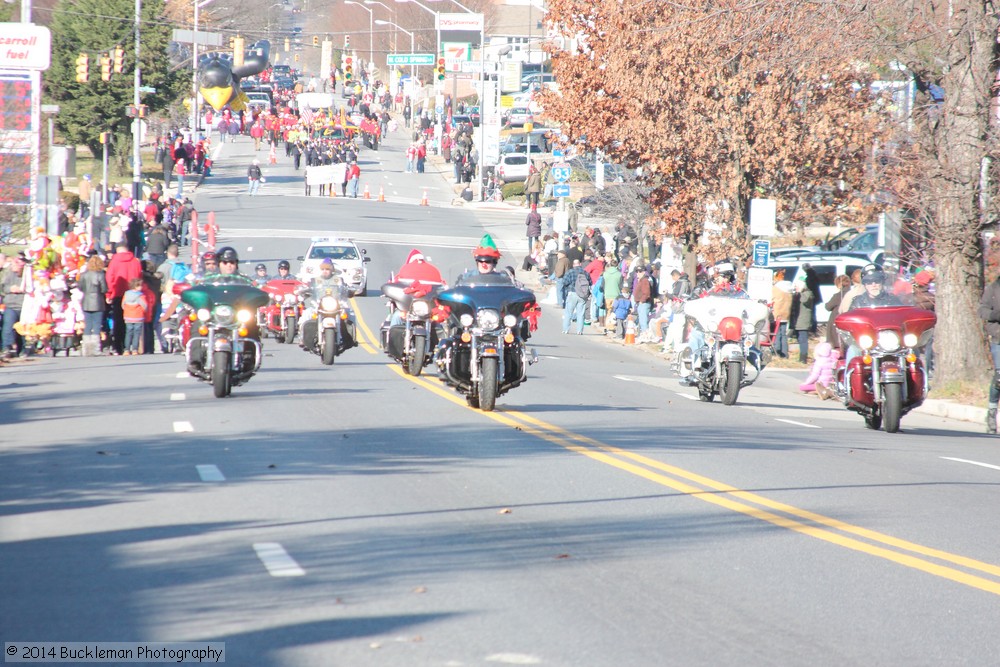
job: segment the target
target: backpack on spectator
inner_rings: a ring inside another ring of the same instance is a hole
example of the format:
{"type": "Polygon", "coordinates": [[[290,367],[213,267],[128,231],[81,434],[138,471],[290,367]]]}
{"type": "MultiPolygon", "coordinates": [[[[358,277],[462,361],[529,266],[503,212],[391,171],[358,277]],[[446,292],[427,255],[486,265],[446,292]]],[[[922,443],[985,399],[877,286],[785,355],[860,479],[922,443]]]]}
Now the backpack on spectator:
{"type": "Polygon", "coordinates": [[[584,271],[580,271],[575,279],[574,290],[577,296],[583,299],[589,298],[591,293],[591,286],[588,274],[584,271]]]}
{"type": "Polygon", "coordinates": [[[169,279],[175,282],[183,282],[191,272],[190,266],[180,261],[176,261],[173,266],[169,279]]]}

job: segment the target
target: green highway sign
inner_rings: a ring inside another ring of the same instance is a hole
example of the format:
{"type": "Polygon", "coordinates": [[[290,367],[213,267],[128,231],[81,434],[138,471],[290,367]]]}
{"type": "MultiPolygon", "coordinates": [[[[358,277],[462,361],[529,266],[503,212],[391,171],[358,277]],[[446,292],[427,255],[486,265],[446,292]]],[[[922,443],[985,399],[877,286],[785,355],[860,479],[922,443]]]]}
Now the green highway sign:
{"type": "Polygon", "coordinates": [[[391,54],[387,56],[387,65],[434,65],[434,58],[433,54],[391,54]]]}

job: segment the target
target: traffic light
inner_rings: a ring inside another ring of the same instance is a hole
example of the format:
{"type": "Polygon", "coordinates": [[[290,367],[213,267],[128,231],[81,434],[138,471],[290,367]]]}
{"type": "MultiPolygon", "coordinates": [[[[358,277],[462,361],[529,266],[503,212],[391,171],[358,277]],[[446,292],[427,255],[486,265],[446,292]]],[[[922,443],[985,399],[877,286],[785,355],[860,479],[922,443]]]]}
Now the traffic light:
{"type": "Polygon", "coordinates": [[[346,50],[350,48],[350,35],[345,35],[344,48],[346,50]]]}
{"type": "Polygon", "coordinates": [[[88,82],[89,78],[89,58],[87,54],[81,53],[76,60],[76,81],[82,83],[88,82]]]}
{"type": "Polygon", "coordinates": [[[312,39],[312,44],[315,48],[319,46],[319,37],[314,35],[312,39]]]}
{"type": "Polygon", "coordinates": [[[353,78],[353,56],[345,56],[343,64],[344,74],[344,78],[345,82],[351,81],[353,78]]]}
{"type": "Polygon", "coordinates": [[[437,65],[435,69],[435,72],[437,80],[441,81],[445,80],[446,76],[446,63],[445,58],[442,57],[437,60],[437,65]]]}
{"type": "Polygon", "coordinates": [[[296,53],[294,56],[294,60],[295,62],[299,62],[300,60],[300,54],[296,53]]]}
{"type": "Polygon", "coordinates": [[[101,68],[101,79],[106,82],[111,80],[112,68],[112,58],[106,54],[102,54],[100,58],[101,68]]]}
{"type": "Polygon", "coordinates": [[[124,48],[120,46],[115,46],[113,58],[114,59],[113,66],[113,72],[120,74],[124,72],[124,48]]]}
{"type": "Polygon", "coordinates": [[[286,37],[284,41],[284,50],[286,53],[290,51],[290,39],[286,37]]]}

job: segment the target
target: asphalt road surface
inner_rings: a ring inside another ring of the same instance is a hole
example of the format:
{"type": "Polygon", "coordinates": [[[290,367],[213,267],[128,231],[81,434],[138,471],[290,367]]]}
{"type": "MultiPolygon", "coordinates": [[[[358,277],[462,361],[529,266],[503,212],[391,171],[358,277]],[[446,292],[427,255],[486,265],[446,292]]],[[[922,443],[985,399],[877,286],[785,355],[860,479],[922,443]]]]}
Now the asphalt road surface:
{"type": "Polygon", "coordinates": [[[227,663],[260,667],[466,665],[636,666],[692,665],[1000,665],[1000,532],[996,528],[1000,449],[975,426],[911,413],[897,435],[868,431],[857,414],[795,393],[796,374],[771,369],[731,407],[702,403],[656,358],[606,342],[600,335],[562,336],[555,307],[547,307],[533,344],[541,358],[526,384],[501,398],[494,414],[471,409],[434,375],[406,378],[377,347],[377,331],[386,311],[377,286],[417,246],[452,278],[470,264],[470,249],[486,228],[509,240],[520,261],[524,215],[449,208],[452,187],[436,174],[402,174],[401,134],[362,158],[363,184],[382,185],[389,202],[304,197],[282,152],[258,198],[244,195],[248,140],[223,146],[216,178],[196,194],[200,211],[215,210],[224,242],[235,245],[247,266],[302,255],[311,236],[335,233],[354,237],[369,253],[371,296],[355,299],[363,342],[328,367],[296,346],[266,341],[262,371],[226,399],[213,399],[210,386],[187,377],[181,356],[34,359],[0,369],[0,629],[4,642],[225,641],[227,663]],[[426,186],[432,206],[417,205],[426,186]]]}

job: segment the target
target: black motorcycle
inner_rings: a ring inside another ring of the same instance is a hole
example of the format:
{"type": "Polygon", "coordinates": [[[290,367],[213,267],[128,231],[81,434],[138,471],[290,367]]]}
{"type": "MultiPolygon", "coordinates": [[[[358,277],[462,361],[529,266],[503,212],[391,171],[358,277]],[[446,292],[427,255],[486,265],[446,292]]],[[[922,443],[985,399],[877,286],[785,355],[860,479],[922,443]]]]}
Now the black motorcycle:
{"type": "Polygon", "coordinates": [[[255,319],[257,309],[268,302],[268,295],[261,290],[247,285],[233,284],[229,285],[198,285],[182,292],[179,298],[193,310],[191,336],[185,347],[188,371],[192,376],[212,384],[215,397],[221,398],[230,394],[232,388],[248,381],[259,370],[262,354],[255,319]]]}
{"type": "Polygon", "coordinates": [[[434,297],[442,288],[438,286],[432,287],[430,291],[417,294],[407,291],[409,285],[405,283],[391,282],[383,285],[380,290],[391,302],[390,320],[381,327],[381,345],[388,355],[399,363],[408,375],[419,376],[425,365],[431,361],[431,355],[437,343],[437,335],[434,324],[431,319],[431,313],[435,305],[434,297]],[[393,314],[401,313],[403,324],[392,324],[393,314]]]}
{"type": "Polygon", "coordinates": [[[534,294],[513,285],[505,276],[485,274],[461,285],[443,291],[436,296],[438,303],[449,309],[448,335],[435,349],[435,360],[445,382],[464,395],[469,405],[487,411],[494,410],[497,397],[527,381],[526,369],[538,359],[526,351],[525,343],[529,334],[529,324],[522,313],[536,302],[534,294]]]}

